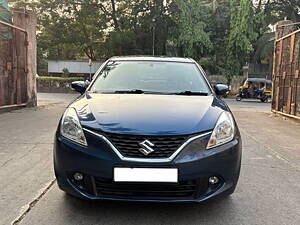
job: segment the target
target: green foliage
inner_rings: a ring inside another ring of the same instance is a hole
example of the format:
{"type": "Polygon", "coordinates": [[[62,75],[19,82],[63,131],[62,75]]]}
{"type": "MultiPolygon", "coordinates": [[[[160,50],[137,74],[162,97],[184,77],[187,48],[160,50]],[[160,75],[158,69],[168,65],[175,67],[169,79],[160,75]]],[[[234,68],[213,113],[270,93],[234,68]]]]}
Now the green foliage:
{"type": "Polygon", "coordinates": [[[19,0],[12,3],[14,7],[33,10],[38,15],[38,70],[40,74],[47,70],[47,60],[51,59],[60,60],[92,59],[93,61],[106,59],[114,55],[151,55],[153,47],[156,55],[167,55],[192,57],[199,61],[208,72],[216,74],[224,74],[230,83],[233,76],[240,75],[242,67],[246,62],[253,62],[258,63],[265,59],[272,60],[273,42],[273,36],[268,26],[286,18],[299,23],[300,17],[299,10],[300,0],[163,0],[36,0],[19,0]]]}
{"type": "Polygon", "coordinates": [[[277,19],[283,20],[286,18],[293,21],[300,21],[300,16],[299,12],[300,6],[300,0],[271,0],[273,1],[268,1],[268,5],[269,9],[270,12],[276,14],[273,16],[277,19]]]}
{"type": "Polygon", "coordinates": [[[265,33],[267,34],[263,34],[256,42],[256,48],[255,52],[253,56],[253,61],[255,62],[259,62],[263,60],[269,59],[271,62],[270,58],[271,60],[273,56],[274,46],[274,33],[265,33]]]}
{"type": "Polygon", "coordinates": [[[230,0],[230,10],[231,14],[230,25],[231,30],[229,35],[229,39],[226,50],[227,56],[226,64],[225,69],[227,79],[229,83],[230,83],[233,76],[240,75],[242,66],[247,62],[249,54],[254,50],[252,43],[257,39],[258,35],[254,29],[254,14],[253,9],[252,0],[230,0]]]}
{"type": "Polygon", "coordinates": [[[63,74],[64,77],[68,77],[70,73],[68,69],[66,68],[65,68],[62,70],[63,74]]]}
{"type": "Polygon", "coordinates": [[[117,55],[121,56],[122,55],[129,55],[134,54],[134,49],[136,45],[136,37],[133,31],[114,31],[110,33],[108,38],[104,44],[104,48],[102,49],[103,53],[103,57],[109,57],[117,55]]]}
{"type": "Polygon", "coordinates": [[[84,78],[82,77],[60,77],[44,76],[40,76],[36,78],[38,79],[36,80],[51,82],[51,81],[56,82],[67,82],[80,81],[84,81],[84,78]]]}
{"type": "Polygon", "coordinates": [[[198,62],[203,68],[207,73],[212,74],[218,74],[218,71],[219,73],[217,66],[216,68],[216,63],[214,59],[208,57],[204,57],[199,60],[198,61],[198,62]]]}
{"type": "Polygon", "coordinates": [[[208,52],[212,49],[213,45],[210,39],[210,34],[207,29],[207,26],[212,18],[211,17],[211,8],[207,0],[175,0],[179,11],[178,15],[177,26],[178,37],[176,37],[177,46],[181,47],[183,56],[187,57],[191,57],[198,58],[206,52],[208,52]]]}
{"type": "Polygon", "coordinates": [[[226,59],[226,45],[228,41],[228,37],[230,30],[230,5],[228,0],[225,1],[221,0],[214,0],[213,2],[212,19],[212,23],[210,26],[212,30],[211,34],[212,32],[211,39],[213,43],[213,49],[210,55],[211,59],[213,62],[215,66],[215,73],[213,74],[224,74],[224,71],[226,59]]]}

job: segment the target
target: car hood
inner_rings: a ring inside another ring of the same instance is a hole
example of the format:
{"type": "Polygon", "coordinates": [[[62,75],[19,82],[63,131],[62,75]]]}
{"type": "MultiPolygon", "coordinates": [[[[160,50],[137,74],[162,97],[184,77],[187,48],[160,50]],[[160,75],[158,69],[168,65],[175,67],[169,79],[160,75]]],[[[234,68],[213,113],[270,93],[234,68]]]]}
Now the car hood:
{"type": "Polygon", "coordinates": [[[211,130],[213,129],[221,113],[228,108],[224,102],[212,96],[185,96],[169,95],[129,94],[91,94],[87,93],[70,105],[76,109],[82,126],[88,129],[97,130],[105,132],[124,134],[155,135],[177,135],[198,133],[211,130]]]}

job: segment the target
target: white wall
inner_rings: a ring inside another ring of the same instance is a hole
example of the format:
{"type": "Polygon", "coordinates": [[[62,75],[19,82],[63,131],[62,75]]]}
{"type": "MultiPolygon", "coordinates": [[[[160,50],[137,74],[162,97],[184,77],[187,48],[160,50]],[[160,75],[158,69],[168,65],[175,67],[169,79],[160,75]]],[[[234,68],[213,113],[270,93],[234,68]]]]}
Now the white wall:
{"type": "MultiPolygon", "coordinates": [[[[63,69],[66,68],[68,69],[70,73],[77,73],[86,74],[90,73],[90,69],[88,61],[48,61],[48,72],[51,73],[62,73],[63,69]]],[[[91,71],[93,75],[97,70],[98,70],[102,63],[103,62],[93,62],[92,64],[91,71]]]]}

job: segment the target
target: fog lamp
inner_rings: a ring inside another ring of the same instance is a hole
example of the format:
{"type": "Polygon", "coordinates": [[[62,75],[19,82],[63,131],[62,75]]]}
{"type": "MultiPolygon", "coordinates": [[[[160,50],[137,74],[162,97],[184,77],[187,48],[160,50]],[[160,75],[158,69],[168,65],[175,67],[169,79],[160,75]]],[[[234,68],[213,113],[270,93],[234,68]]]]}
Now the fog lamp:
{"type": "Polygon", "coordinates": [[[73,176],[76,181],[80,181],[83,180],[83,174],[79,173],[75,173],[73,176]]]}
{"type": "Polygon", "coordinates": [[[209,183],[215,185],[213,184],[217,184],[219,182],[219,178],[215,176],[209,178],[209,183]]]}

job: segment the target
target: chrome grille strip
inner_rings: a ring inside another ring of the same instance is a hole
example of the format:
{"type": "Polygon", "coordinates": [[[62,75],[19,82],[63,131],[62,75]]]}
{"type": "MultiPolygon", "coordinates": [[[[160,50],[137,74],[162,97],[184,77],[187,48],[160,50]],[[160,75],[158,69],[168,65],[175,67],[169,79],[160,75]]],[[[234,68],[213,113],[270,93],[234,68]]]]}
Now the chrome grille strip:
{"type": "Polygon", "coordinates": [[[181,145],[170,157],[166,158],[138,158],[124,157],[119,151],[112,143],[110,140],[103,135],[97,133],[88,129],[84,128],[83,129],[83,130],[101,138],[102,139],[108,144],[121,160],[126,161],[136,162],[155,163],[171,162],[182,150],[185,147],[190,143],[195,140],[199,138],[203,137],[212,133],[211,131],[195,136],[194,136],[190,138],[181,145]]]}

